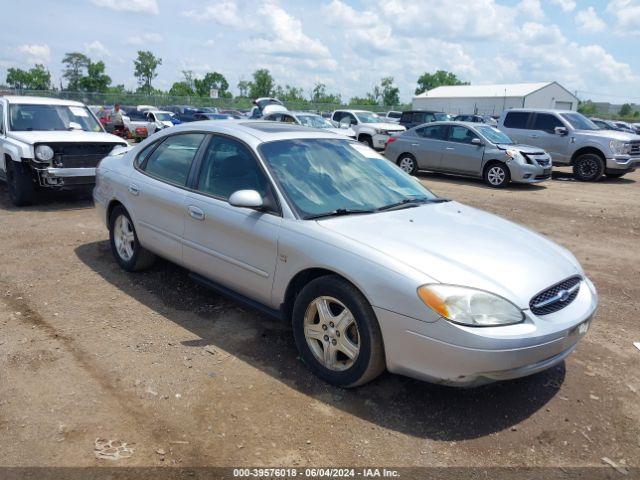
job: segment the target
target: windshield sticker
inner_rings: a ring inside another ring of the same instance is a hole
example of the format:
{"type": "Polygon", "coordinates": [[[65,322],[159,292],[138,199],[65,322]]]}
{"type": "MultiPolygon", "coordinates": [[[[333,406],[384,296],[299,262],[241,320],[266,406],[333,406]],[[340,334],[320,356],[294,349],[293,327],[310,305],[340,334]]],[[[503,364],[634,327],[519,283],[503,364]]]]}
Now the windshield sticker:
{"type": "Polygon", "coordinates": [[[78,117],[88,117],[88,115],[85,109],[81,107],[69,107],[70,110],[73,114],[74,115],[78,117]]]}
{"type": "Polygon", "coordinates": [[[352,148],[362,155],[368,158],[379,159],[385,159],[379,153],[367,146],[357,143],[350,143],[351,148],[352,148]]]}

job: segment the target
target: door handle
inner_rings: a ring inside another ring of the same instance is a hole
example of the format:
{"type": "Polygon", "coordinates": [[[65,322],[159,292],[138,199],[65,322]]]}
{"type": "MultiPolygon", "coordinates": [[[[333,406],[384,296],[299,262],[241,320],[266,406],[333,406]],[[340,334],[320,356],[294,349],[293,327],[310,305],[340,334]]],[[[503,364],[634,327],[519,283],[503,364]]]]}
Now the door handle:
{"type": "Polygon", "coordinates": [[[451,151],[456,149],[453,147],[446,147],[446,150],[451,150],[451,151]]]}
{"type": "Polygon", "coordinates": [[[204,211],[197,207],[193,206],[189,206],[188,209],[189,215],[193,218],[201,221],[205,219],[205,215],[204,211]]]}
{"type": "Polygon", "coordinates": [[[533,134],[529,136],[531,137],[529,138],[539,138],[539,135],[535,134],[533,134]]]}
{"type": "Polygon", "coordinates": [[[420,145],[417,143],[412,143],[411,146],[416,147],[420,145]]]}
{"type": "Polygon", "coordinates": [[[138,196],[140,192],[139,187],[135,184],[131,183],[129,186],[129,189],[130,193],[136,196],[138,196]]]}

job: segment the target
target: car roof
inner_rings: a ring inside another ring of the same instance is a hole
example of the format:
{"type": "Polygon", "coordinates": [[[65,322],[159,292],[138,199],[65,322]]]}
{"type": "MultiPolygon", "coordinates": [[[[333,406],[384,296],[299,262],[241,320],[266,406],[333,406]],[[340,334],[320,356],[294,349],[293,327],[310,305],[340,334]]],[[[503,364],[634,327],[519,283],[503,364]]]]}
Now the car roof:
{"type": "Polygon", "coordinates": [[[85,105],[80,102],[70,100],[53,98],[49,97],[27,96],[13,96],[3,96],[9,103],[14,104],[24,104],[47,105],[57,105],[76,106],[80,106],[84,107],[85,105]]]}
{"type": "Polygon", "coordinates": [[[166,130],[168,134],[193,131],[200,131],[227,134],[248,142],[255,144],[279,140],[294,139],[322,138],[333,139],[343,139],[335,134],[321,129],[315,129],[295,124],[260,120],[233,119],[214,120],[191,122],[175,126],[166,130]]]}
{"type": "Polygon", "coordinates": [[[423,110],[417,109],[415,110],[403,110],[402,113],[444,113],[444,112],[432,110],[423,110]]]}
{"type": "Polygon", "coordinates": [[[514,108],[505,111],[504,113],[506,114],[510,112],[520,112],[543,113],[554,113],[558,114],[563,113],[580,113],[572,110],[560,109],[556,109],[534,108],[514,108]]]}

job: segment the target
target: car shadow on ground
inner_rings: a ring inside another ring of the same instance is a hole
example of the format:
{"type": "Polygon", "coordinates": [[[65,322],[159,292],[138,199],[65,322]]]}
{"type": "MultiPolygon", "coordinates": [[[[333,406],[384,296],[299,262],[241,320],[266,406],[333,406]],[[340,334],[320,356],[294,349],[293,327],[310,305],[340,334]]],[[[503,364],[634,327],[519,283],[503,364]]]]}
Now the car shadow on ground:
{"type": "Polygon", "coordinates": [[[422,171],[415,174],[420,180],[437,183],[461,184],[489,190],[514,191],[520,192],[525,191],[536,191],[546,189],[545,182],[533,184],[511,183],[505,187],[499,188],[491,187],[485,183],[483,179],[456,175],[422,171]]]}
{"type": "Polygon", "coordinates": [[[478,438],[509,428],[529,417],[548,403],[558,392],[565,378],[564,364],[527,378],[470,389],[460,389],[435,385],[387,373],[363,387],[347,390],[330,386],[311,374],[304,366],[298,356],[290,328],[282,323],[200,286],[192,281],[185,270],[161,259],[149,271],[133,274],[121,270],[113,258],[107,240],[78,246],[75,251],[79,259],[113,286],[197,336],[198,340],[182,342],[184,346],[196,348],[212,345],[230,353],[288,386],[310,397],[385,428],[420,438],[449,441],[478,438]]]}
{"type": "MultiPolygon", "coordinates": [[[[609,177],[603,176],[595,183],[608,184],[621,184],[631,184],[636,183],[636,180],[629,178],[624,177],[618,178],[609,177]]],[[[554,170],[552,173],[552,179],[560,181],[571,181],[578,182],[570,171],[562,171],[554,170]]]]}
{"type": "Polygon", "coordinates": [[[91,189],[63,191],[48,190],[38,191],[35,199],[32,205],[21,207],[17,207],[12,204],[8,193],[6,184],[0,179],[0,209],[18,211],[22,210],[29,211],[42,211],[40,212],[54,211],[88,209],[93,208],[93,202],[91,189]]]}

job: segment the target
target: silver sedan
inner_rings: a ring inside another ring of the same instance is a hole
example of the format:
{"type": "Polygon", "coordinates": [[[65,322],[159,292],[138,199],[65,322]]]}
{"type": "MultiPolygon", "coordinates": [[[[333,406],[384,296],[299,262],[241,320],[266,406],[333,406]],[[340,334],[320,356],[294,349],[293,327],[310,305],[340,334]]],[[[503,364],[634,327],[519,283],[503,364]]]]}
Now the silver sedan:
{"type": "Polygon", "coordinates": [[[366,146],[325,132],[268,121],[222,121],[185,124],[160,132],[129,151],[107,157],[99,164],[94,197],[99,216],[108,227],[113,257],[122,268],[131,272],[149,267],[157,254],[190,269],[194,280],[232,296],[289,323],[302,359],[315,374],[336,386],[351,387],[370,381],[385,370],[439,383],[471,385],[529,375],[557,364],[572,352],[589,327],[597,302],[596,291],[572,253],[542,236],[496,216],[434,195],[415,179],[366,146]]]}
{"type": "Polygon", "coordinates": [[[466,122],[433,122],[416,127],[390,138],[386,143],[385,156],[411,175],[419,170],[425,170],[474,177],[483,178],[489,186],[498,188],[506,186],[511,182],[524,183],[538,183],[551,178],[552,166],[551,157],[543,150],[537,147],[515,144],[507,135],[490,125],[466,122]]]}

